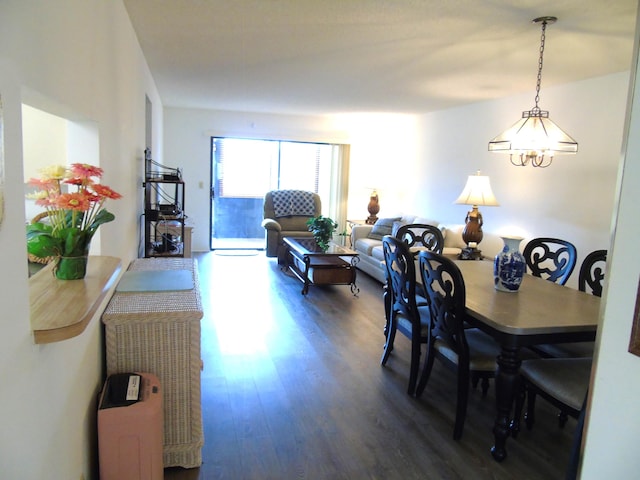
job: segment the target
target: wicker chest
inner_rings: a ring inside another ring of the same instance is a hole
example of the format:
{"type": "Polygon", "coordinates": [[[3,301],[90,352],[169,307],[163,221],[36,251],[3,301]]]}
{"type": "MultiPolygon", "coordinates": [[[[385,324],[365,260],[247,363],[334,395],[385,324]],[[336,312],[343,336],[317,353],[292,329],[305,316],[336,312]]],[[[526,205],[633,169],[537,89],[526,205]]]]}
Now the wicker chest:
{"type": "Polygon", "coordinates": [[[198,467],[202,462],[201,448],[204,442],[202,425],[200,376],[202,367],[200,351],[200,323],[203,313],[200,295],[196,260],[188,258],[150,258],[133,260],[127,272],[180,270],[184,275],[186,269],[193,273],[193,288],[180,290],[146,291],[142,288],[132,291],[116,291],[102,316],[105,327],[107,375],[133,371],[153,373],[159,378],[163,394],[164,424],[164,443],[163,454],[164,466],[198,467]]]}

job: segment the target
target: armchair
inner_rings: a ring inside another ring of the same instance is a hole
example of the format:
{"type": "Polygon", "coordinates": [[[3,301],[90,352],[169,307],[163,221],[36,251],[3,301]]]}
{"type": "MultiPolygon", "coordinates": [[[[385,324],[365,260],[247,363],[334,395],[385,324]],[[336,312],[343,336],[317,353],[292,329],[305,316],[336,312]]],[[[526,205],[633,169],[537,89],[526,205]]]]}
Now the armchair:
{"type": "Polygon", "coordinates": [[[266,193],[263,206],[264,212],[262,224],[266,231],[266,257],[278,257],[278,264],[284,264],[286,251],[282,241],[284,236],[307,237],[312,237],[312,233],[308,231],[306,224],[307,220],[321,214],[321,200],[317,193],[298,190],[274,190],[266,193]]]}

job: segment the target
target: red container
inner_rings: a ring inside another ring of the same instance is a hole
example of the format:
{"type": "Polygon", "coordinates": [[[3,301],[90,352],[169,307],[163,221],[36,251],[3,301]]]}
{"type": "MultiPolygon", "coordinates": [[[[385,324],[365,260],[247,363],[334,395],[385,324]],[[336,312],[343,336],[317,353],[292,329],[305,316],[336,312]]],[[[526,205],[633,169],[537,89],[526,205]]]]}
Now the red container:
{"type": "Polygon", "coordinates": [[[121,373],[109,376],[100,395],[98,410],[98,433],[100,476],[101,480],[163,480],[163,425],[162,394],[159,380],[155,375],[147,373],[121,373]]]}

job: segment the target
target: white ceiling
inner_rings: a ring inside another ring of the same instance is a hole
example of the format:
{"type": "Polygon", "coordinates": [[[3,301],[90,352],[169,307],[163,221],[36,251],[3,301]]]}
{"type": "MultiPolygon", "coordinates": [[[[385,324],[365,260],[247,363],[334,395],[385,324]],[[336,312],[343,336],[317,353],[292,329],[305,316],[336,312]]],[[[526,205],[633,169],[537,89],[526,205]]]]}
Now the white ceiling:
{"type": "Polygon", "coordinates": [[[637,0],[123,0],[165,106],[241,111],[300,114],[355,112],[396,112],[419,113],[531,91],[533,107],[541,30],[532,20],[538,16],[554,15],[559,21],[547,27],[540,107],[544,107],[544,87],[629,70],[631,63],[637,4],[637,0]]]}

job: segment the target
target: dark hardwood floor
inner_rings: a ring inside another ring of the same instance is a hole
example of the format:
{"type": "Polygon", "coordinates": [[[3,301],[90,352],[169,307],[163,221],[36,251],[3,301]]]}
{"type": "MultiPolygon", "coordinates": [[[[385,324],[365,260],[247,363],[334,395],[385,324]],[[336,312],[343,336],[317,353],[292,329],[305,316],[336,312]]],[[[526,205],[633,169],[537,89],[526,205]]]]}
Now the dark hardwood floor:
{"type": "Polygon", "coordinates": [[[423,396],[418,399],[406,395],[409,365],[409,342],[400,333],[387,367],[380,367],[384,318],[380,284],[363,273],[358,272],[359,297],[354,297],[347,286],[313,287],[305,298],[300,293],[301,283],[280,271],[274,260],[260,252],[254,256],[197,254],[205,315],[202,321],[202,398],[205,441],[202,466],[197,469],[170,468],[165,471],[165,479],[493,479],[564,479],[575,423],[571,418],[563,430],[558,428],[555,410],[539,399],[535,428],[507,441],[508,459],[498,464],[490,455],[494,409],[493,385],[487,398],[472,389],[464,433],[460,441],[452,440],[455,411],[455,377],[438,361],[423,396]]]}

